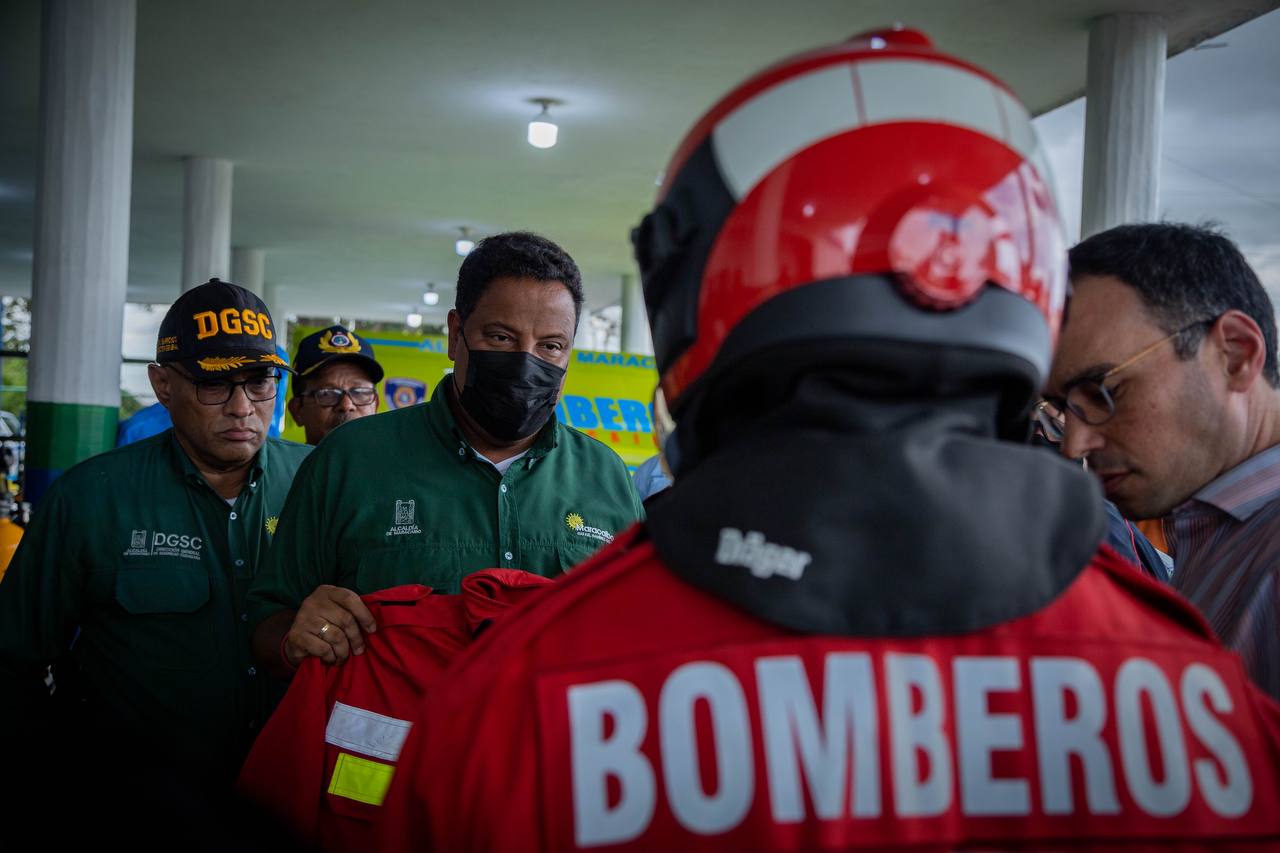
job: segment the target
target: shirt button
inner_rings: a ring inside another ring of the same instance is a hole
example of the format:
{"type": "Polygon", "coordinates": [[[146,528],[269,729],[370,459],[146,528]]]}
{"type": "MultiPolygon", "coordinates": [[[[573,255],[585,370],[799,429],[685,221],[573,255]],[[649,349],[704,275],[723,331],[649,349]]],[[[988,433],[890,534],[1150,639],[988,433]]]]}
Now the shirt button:
{"type": "Polygon", "coordinates": [[[235,520],[237,520],[238,516],[236,512],[232,511],[230,514],[230,519],[234,521],[235,520]]]}
{"type": "Polygon", "coordinates": [[[257,483],[254,481],[249,484],[250,488],[256,488],[257,483]]]}
{"type": "Polygon", "coordinates": [[[242,613],[240,618],[242,622],[247,622],[247,613],[242,613]]]}
{"type": "Polygon", "coordinates": [[[235,559],[235,564],[238,568],[239,567],[244,565],[244,560],[242,559],[237,559],[236,561],[235,559]]]}
{"type": "Polygon", "coordinates": [[[465,456],[465,448],[460,447],[458,451],[458,454],[461,458],[461,456],[465,456]]]}
{"type": "Polygon", "coordinates": [[[500,492],[505,493],[508,491],[508,487],[505,483],[500,486],[500,492]]]}
{"type": "Polygon", "coordinates": [[[504,559],[509,562],[513,560],[513,553],[509,551],[504,554],[504,559]]]}
{"type": "Polygon", "coordinates": [[[247,674],[251,676],[256,676],[256,667],[250,666],[247,671],[247,674]]]}

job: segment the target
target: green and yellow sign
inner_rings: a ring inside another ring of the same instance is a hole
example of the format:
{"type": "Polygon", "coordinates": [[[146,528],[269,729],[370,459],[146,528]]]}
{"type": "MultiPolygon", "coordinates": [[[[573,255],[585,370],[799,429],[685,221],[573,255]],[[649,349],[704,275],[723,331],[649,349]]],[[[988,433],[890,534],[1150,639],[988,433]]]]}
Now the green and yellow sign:
{"type": "MultiPolygon", "coordinates": [[[[656,453],[651,402],[658,379],[653,356],[574,350],[571,354],[565,388],[555,413],[561,421],[611,446],[632,468],[656,453]]],[[[381,411],[418,404],[429,398],[437,383],[452,370],[444,336],[413,336],[404,333],[382,332],[367,334],[356,329],[360,337],[372,344],[386,377],[379,385],[381,411]]],[[[304,441],[303,431],[286,417],[285,439],[304,441]]],[[[316,328],[298,327],[292,332],[295,341],[320,330],[316,328]]]]}

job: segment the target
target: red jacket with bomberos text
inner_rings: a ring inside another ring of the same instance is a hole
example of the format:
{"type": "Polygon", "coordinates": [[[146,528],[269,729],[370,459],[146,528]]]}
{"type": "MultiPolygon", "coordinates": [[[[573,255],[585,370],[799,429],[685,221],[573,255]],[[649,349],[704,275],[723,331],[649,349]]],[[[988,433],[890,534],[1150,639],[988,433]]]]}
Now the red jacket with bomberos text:
{"type": "MultiPolygon", "coordinates": [[[[463,656],[421,708],[380,818],[379,849],[448,851],[938,849],[1275,849],[1280,842],[1280,707],[1248,683],[1237,657],[1220,646],[1192,607],[1103,547],[1045,607],[981,630],[951,635],[871,638],[804,633],[770,624],[688,582],[665,564],[643,527],[637,527],[561,581],[532,606],[494,628],[463,656]]],[[[786,552],[774,550],[775,570],[788,572],[786,552]]]]}

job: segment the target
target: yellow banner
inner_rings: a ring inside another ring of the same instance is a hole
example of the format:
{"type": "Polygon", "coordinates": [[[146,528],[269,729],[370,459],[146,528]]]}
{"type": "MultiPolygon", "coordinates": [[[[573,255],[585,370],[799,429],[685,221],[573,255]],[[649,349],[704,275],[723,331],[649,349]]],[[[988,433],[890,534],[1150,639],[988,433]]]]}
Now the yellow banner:
{"type": "MultiPolygon", "coordinates": [[[[632,469],[657,452],[654,438],[651,400],[658,380],[653,356],[574,350],[571,354],[565,388],[555,413],[559,420],[611,446],[632,469]]],[[[385,378],[379,385],[380,411],[414,405],[429,399],[437,382],[452,370],[444,336],[416,336],[395,332],[356,332],[374,346],[376,358],[385,370],[385,378]]],[[[286,415],[285,439],[304,441],[303,431],[286,415]]],[[[320,329],[295,326],[290,337],[296,342],[320,329]]]]}

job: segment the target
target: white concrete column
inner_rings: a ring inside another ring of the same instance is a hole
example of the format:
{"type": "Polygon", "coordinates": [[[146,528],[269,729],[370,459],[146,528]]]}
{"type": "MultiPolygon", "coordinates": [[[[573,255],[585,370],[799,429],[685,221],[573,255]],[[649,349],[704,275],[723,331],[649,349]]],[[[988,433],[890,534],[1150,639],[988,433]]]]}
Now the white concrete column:
{"type": "Polygon", "coordinates": [[[266,304],[276,326],[281,332],[282,337],[280,342],[291,354],[293,350],[292,343],[287,340],[288,318],[290,311],[280,285],[273,283],[264,283],[260,296],[266,304]]]}
{"type": "Polygon", "coordinates": [[[132,149],[136,3],[132,0],[48,0],[43,6],[40,97],[41,155],[37,194],[32,296],[32,322],[28,417],[28,492],[34,499],[61,470],[113,445],[119,403],[122,335],[128,266],[132,149]]]}
{"type": "Polygon", "coordinates": [[[641,285],[634,274],[623,274],[621,281],[621,319],[620,340],[621,352],[651,355],[653,350],[646,309],[641,285]]]}
{"type": "Polygon", "coordinates": [[[280,317],[282,322],[284,317],[287,315],[286,308],[283,304],[282,289],[277,283],[266,283],[263,287],[261,297],[266,304],[273,318],[280,317]]]}
{"type": "Polygon", "coordinates": [[[265,250],[257,248],[236,247],[232,249],[231,281],[251,291],[265,300],[265,286],[264,282],[265,262],[265,250]]]}
{"type": "Polygon", "coordinates": [[[1123,13],[1100,17],[1091,24],[1087,76],[1084,170],[1081,231],[1082,239],[1119,224],[1152,221],[1157,217],[1162,124],[1168,37],[1162,20],[1156,15],[1123,13]]]}
{"type": "Polygon", "coordinates": [[[185,159],[185,180],[183,270],[180,290],[185,291],[205,283],[212,277],[230,281],[230,241],[233,163],[225,159],[198,157],[185,159]]]}
{"type": "Polygon", "coordinates": [[[588,350],[593,350],[597,349],[594,333],[594,326],[591,319],[591,312],[585,303],[582,307],[577,330],[573,344],[573,349],[588,350]]]}

